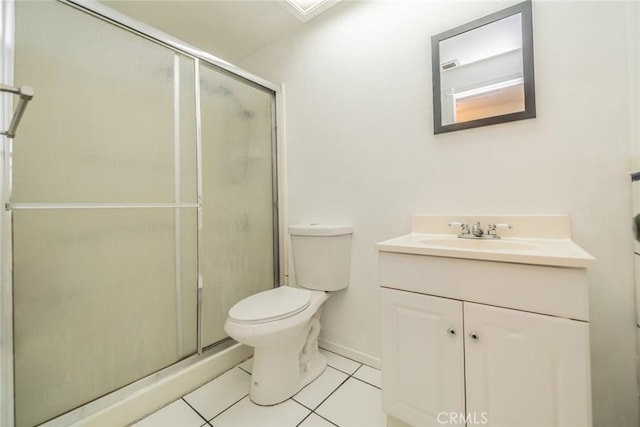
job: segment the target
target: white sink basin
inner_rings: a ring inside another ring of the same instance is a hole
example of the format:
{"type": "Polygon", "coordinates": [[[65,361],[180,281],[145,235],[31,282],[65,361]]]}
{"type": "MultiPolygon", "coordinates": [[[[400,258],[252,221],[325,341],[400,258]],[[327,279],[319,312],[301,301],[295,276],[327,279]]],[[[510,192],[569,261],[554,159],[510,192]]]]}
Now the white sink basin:
{"type": "Polygon", "coordinates": [[[527,264],[565,267],[584,268],[589,267],[595,264],[595,259],[589,254],[569,239],[557,239],[519,238],[511,237],[493,240],[485,239],[470,239],[458,238],[456,234],[444,234],[413,233],[379,243],[375,246],[379,251],[432,256],[527,264]]]}
{"type": "Polygon", "coordinates": [[[498,239],[476,239],[454,238],[431,238],[420,241],[427,245],[438,246],[461,249],[480,250],[484,251],[487,250],[528,250],[535,249],[537,245],[531,244],[498,239]]]}

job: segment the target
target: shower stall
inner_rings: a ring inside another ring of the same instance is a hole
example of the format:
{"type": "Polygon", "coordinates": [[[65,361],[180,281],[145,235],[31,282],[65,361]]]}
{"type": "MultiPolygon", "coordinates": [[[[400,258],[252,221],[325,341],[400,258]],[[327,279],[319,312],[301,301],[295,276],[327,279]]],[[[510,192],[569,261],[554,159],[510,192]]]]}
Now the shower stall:
{"type": "MultiPolygon", "coordinates": [[[[33,2],[2,2],[3,84],[27,84],[36,90],[13,141],[3,137],[2,206],[2,295],[0,309],[3,360],[1,370],[2,425],[32,426],[79,413],[84,406],[191,357],[213,352],[229,339],[222,328],[229,308],[243,297],[274,287],[280,282],[280,260],[276,117],[279,87],[98,4],[54,0],[33,2]]],[[[3,121],[10,119],[11,100],[3,98],[3,121]]]]}

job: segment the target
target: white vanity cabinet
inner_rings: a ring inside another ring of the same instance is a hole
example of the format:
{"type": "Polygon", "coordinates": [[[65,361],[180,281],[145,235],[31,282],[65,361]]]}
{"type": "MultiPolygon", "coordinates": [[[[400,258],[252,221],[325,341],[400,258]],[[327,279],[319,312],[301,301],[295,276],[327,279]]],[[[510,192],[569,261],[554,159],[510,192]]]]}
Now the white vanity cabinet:
{"type": "Polygon", "coordinates": [[[481,425],[513,427],[522,426],[591,426],[589,339],[586,270],[581,268],[565,268],[395,253],[381,251],[379,256],[382,310],[382,377],[383,410],[388,414],[412,426],[481,425]]]}
{"type": "Polygon", "coordinates": [[[465,338],[466,408],[470,414],[486,412],[490,425],[501,426],[587,426],[591,424],[589,342],[588,322],[579,321],[471,303],[464,302],[465,338]]]}
{"type": "MultiPolygon", "coordinates": [[[[442,412],[451,413],[465,413],[465,388],[462,302],[408,292],[382,288],[381,292],[382,298],[382,340],[383,344],[382,369],[383,410],[388,414],[417,427],[442,425],[437,416],[442,412]]],[[[451,425],[465,425],[455,423],[451,425]]]]}

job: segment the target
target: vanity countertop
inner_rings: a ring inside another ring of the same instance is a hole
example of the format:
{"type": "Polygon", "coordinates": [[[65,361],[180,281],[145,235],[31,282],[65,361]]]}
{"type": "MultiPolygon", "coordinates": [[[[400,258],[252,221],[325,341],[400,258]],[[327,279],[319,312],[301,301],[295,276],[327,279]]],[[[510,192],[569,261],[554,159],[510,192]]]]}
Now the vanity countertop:
{"type": "Polygon", "coordinates": [[[595,258],[569,239],[506,238],[494,240],[461,239],[454,234],[412,233],[381,242],[376,245],[377,251],[434,256],[480,260],[576,268],[586,268],[595,265],[595,258]]]}
{"type": "Polygon", "coordinates": [[[595,265],[596,259],[579,246],[572,240],[569,217],[565,215],[534,216],[443,216],[415,215],[411,218],[411,233],[378,243],[375,248],[381,252],[387,252],[501,262],[536,265],[578,268],[587,268],[595,265]],[[485,227],[489,224],[499,224],[510,228],[501,228],[497,233],[502,239],[476,239],[458,238],[457,227],[447,226],[462,223],[471,224],[482,223],[485,227]]]}

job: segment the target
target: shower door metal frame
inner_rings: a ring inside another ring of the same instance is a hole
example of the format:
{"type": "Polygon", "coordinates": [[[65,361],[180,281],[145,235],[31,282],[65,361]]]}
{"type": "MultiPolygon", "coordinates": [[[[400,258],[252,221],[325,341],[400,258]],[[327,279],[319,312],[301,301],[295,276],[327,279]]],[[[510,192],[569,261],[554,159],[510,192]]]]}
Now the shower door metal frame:
{"type": "MultiPolygon", "coordinates": [[[[284,167],[280,154],[284,149],[284,117],[283,94],[281,87],[148,25],[131,18],[96,1],[56,0],[62,3],[161,45],[194,60],[197,168],[197,203],[93,203],[73,204],[73,209],[119,208],[173,208],[184,207],[197,209],[197,274],[198,278],[197,303],[197,353],[123,387],[48,421],[43,425],[52,426],[68,425],[114,404],[135,392],[201,360],[216,353],[218,349],[229,347],[230,340],[203,348],[202,339],[202,290],[203,286],[202,265],[203,218],[202,207],[202,146],[199,71],[200,62],[211,66],[227,75],[272,95],[271,109],[272,121],[271,146],[272,154],[272,171],[274,286],[285,284],[287,280],[288,251],[285,236],[280,230],[286,230],[286,216],[281,195],[285,188],[284,167]]],[[[34,203],[11,204],[11,160],[12,140],[0,135],[1,150],[0,155],[0,195],[1,199],[0,216],[0,426],[14,427],[14,415],[12,263],[12,209],[56,209],[71,208],[70,204],[34,203]]],[[[2,27],[0,34],[1,84],[13,85],[15,17],[15,0],[0,1],[0,20],[2,27]]],[[[0,125],[8,125],[13,113],[12,99],[3,96],[0,107],[0,125]]]]}
{"type": "MultiPolygon", "coordinates": [[[[12,244],[11,211],[0,208],[0,425],[14,426],[13,334],[12,262],[12,244]]],[[[14,45],[14,1],[1,1],[0,6],[0,83],[9,85],[13,85],[14,45]]],[[[0,196],[2,201],[7,200],[10,193],[11,181],[11,152],[13,140],[4,136],[0,136],[0,168],[0,196]]],[[[12,97],[2,95],[0,107],[0,124],[3,129],[8,125],[13,113],[12,97]]]]}

